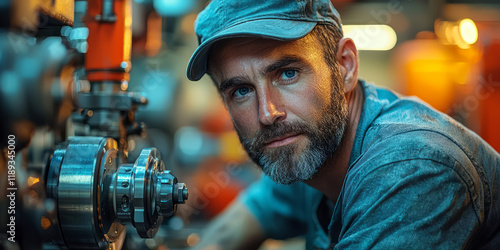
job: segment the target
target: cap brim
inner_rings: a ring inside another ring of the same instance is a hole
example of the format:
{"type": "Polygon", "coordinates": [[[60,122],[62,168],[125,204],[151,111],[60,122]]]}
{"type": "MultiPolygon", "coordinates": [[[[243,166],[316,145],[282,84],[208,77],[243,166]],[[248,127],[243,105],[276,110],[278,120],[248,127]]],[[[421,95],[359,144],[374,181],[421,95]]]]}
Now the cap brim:
{"type": "Polygon", "coordinates": [[[207,61],[209,52],[212,45],[216,42],[224,39],[242,37],[259,37],[286,41],[289,40],[295,40],[306,36],[315,26],[317,22],[311,22],[275,19],[258,19],[260,20],[249,21],[233,26],[222,31],[211,38],[203,42],[196,50],[193,54],[188,64],[187,71],[187,76],[189,80],[194,81],[200,80],[206,72],[207,68],[207,61]]]}

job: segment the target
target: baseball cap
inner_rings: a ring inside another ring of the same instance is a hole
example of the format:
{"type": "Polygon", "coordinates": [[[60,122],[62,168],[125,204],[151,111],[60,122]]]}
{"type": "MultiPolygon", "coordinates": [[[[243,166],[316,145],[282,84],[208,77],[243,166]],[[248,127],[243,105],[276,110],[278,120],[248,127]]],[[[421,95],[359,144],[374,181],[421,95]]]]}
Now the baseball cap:
{"type": "Polygon", "coordinates": [[[341,32],[341,20],[339,14],[330,1],[331,0],[212,0],[202,12],[200,12],[195,23],[195,31],[198,37],[199,46],[192,55],[187,67],[187,78],[193,81],[197,81],[206,73],[209,53],[212,45],[218,41],[229,38],[244,37],[257,37],[287,41],[294,40],[304,37],[314,28],[316,24],[329,24],[337,26],[341,32]]]}

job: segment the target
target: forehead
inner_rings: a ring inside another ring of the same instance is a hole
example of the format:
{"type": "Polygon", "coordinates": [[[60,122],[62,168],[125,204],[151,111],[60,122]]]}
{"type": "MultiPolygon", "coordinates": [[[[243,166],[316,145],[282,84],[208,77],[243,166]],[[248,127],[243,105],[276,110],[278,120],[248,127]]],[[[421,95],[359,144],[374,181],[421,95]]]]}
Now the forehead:
{"type": "Polygon", "coordinates": [[[299,48],[305,48],[303,49],[312,48],[316,49],[312,35],[307,36],[296,40],[288,41],[283,41],[279,40],[262,38],[254,37],[248,37],[232,38],[223,40],[213,45],[211,51],[211,55],[217,55],[232,54],[239,51],[245,52],[250,51],[258,52],[265,51],[270,51],[278,49],[284,51],[299,48]]]}
{"type": "Polygon", "coordinates": [[[268,63],[272,63],[274,60],[278,60],[285,56],[292,56],[306,60],[315,60],[322,56],[322,51],[319,42],[311,35],[307,35],[306,37],[292,41],[283,41],[251,37],[226,39],[213,45],[210,52],[208,64],[209,72],[213,75],[227,74],[230,69],[235,67],[240,63],[248,62],[253,60],[257,64],[264,66],[268,63]]]}

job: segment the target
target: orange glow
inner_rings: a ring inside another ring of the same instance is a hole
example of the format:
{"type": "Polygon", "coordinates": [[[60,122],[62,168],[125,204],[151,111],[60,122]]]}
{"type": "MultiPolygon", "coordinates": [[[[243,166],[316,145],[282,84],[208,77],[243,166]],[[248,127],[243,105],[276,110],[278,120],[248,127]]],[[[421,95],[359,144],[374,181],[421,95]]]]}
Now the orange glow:
{"type": "Polygon", "coordinates": [[[456,46],[443,45],[439,40],[433,39],[421,39],[403,43],[397,48],[395,65],[398,69],[400,76],[399,81],[404,89],[400,90],[408,95],[415,95],[435,108],[445,113],[450,111],[453,107],[455,101],[462,89],[466,89],[470,88],[468,85],[474,84],[477,77],[477,73],[478,61],[481,56],[481,51],[475,47],[471,47],[468,49],[461,49],[456,46]]]}
{"type": "Polygon", "coordinates": [[[187,242],[188,246],[192,247],[198,244],[200,240],[199,236],[195,233],[190,234],[187,238],[187,242]]]}
{"type": "Polygon", "coordinates": [[[42,216],[41,219],[41,227],[46,230],[47,229],[51,226],[51,223],[49,219],[44,216],[42,216]]]}
{"type": "Polygon", "coordinates": [[[29,177],[27,181],[29,187],[30,187],[39,182],[39,178],[37,177],[29,177]]]}
{"type": "Polygon", "coordinates": [[[151,12],[153,13],[150,13],[147,19],[147,25],[146,42],[145,47],[146,53],[148,56],[152,56],[156,55],[160,51],[162,44],[162,21],[161,16],[160,16],[155,12],[151,12]]]}
{"type": "Polygon", "coordinates": [[[223,161],[230,162],[242,162],[247,160],[247,156],[240,142],[237,134],[234,130],[230,132],[226,132],[220,135],[220,151],[219,155],[223,161]]]}
{"type": "Polygon", "coordinates": [[[439,61],[427,60],[417,60],[412,62],[408,63],[407,68],[408,93],[412,95],[416,95],[432,105],[434,107],[439,110],[444,111],[448,110],[453,100],[453,85],[449,78],[446,66],[439,61]]]}

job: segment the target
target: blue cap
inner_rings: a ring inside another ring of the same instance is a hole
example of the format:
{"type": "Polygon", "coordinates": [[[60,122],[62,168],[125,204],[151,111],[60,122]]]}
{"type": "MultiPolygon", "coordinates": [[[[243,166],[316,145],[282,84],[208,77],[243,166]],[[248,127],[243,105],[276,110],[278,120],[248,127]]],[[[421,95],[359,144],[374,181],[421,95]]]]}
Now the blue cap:
{"type": "Polygon", "coordinates": [[[339,14],[335,9],[329,0],[212,0],[208,6],[198,15],[195,25],[195,31],[198,37],[199,46],[193,54],[189,62],[187,69],[187,75],[188,79],[195,81],[199,80],[206,72],[208,55],[211,47],[215,42],[228,38],[245,37],[257,37],[287,41],[288,40],[295,40],[304,37],[314,28],[316,24],[331,24],[337,26],[341,31],[341,22],[339,14]]]}

